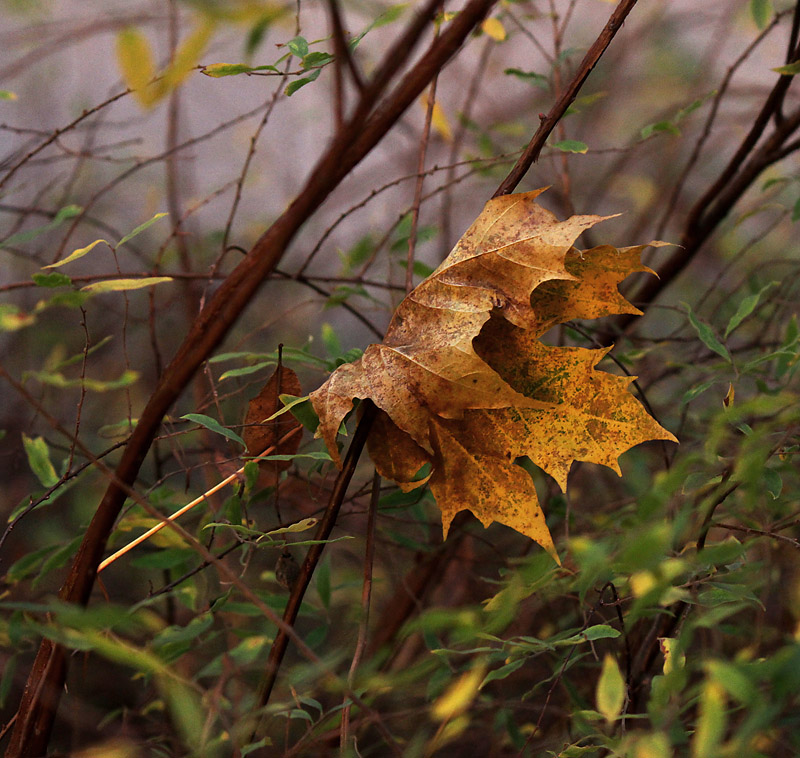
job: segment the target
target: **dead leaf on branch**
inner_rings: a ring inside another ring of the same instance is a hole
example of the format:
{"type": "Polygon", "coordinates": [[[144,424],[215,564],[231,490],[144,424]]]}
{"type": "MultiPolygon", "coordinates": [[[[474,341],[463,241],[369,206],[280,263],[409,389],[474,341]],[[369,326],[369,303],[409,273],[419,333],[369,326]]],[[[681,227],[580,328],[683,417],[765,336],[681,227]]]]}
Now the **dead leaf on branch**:
{"type": "MultiPolygon", "coordinates": [[[[298,451],[302,436],[300,432],[302,425],[292,414],[285,413],[269,421],[265,421],[284,407],[280,398],[280,394],[301,395],[302,391],[298,377],[292,369],[279,364],[261,391],[249,403],[242,435],[250,455],[258,455],[274,445],[273,455],[294,455],[298,451]],[[299,431],[288,439],[278,444],[293,428],[299,431]]],[[[281,471],[288,469],[291,465],[291,461],[273,461],[263,460],[258,463],[262,473],[262,486],[274,486],[277,482],[281,471]]]]}
{"type": "Polygon", "coordinates": [[[321,421],[317,434],[323,437],[334,460],[340,462],[335,438],[341,422],[353,405],[353,398],[370,399],[381,409],[369,440],[369,451],[380,473],[408,491],[422,483],[414,478],[424,463],[431,463],[430,487],[442,512],[445,536],[455,513],[469,508],[485,526],[496,520],[534,539],[556,558],[555,549],[529,474],[514,462],[523,455],[552,476],[563,490],[573,461],[597,462],[620,472],[617,457],[638,443],[653,439],[677,440],[646,413],[627,388],[632,380],[595,370],[606,350],[546,346],[537,339],[554,325],[571,319],[639,312],[618,293],[617,285],[631,273],[651,271],[640,262],[641,246],[619,249],[605,245],[581,252],[571,246],[584,230],[608,217],[576,216],[561,222],[534,202],[541,190],[492,199],[443,263],[398,306],[381,345],[371,345],[358,362],[339,367],[310,398],[321,421]]]}

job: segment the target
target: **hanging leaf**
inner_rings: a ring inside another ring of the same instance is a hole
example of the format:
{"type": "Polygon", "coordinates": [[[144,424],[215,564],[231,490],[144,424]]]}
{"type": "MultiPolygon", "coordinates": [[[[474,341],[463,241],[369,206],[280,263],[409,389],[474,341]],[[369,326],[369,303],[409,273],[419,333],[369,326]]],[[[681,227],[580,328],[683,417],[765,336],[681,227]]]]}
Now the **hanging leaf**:
{"type": "Polygon", "coordinates": [[[151,104],[153,97],[147,90],[148,86],[156,74],[156,68],[151,48],[146,37],[133,27],[127,27],[117,35],[116,46],[117,61],[125,84],[134,94],[141,104],[146,106],[151,104]]]}
{"type": "MultiPolygon", "coordinates": [[[[284,413],[268,421],[266,420],[284,408],[284,403],[280,398],[281,394],[302,395],[302,390],[298,377],[293,370],[280,364],[257,396],[250,401],[244,424],[243,437],[249,453],[253,455],[258,455],[269,448],[274,446],[273,455],[294,456],[298,451],[302,436],[301,431],[302,425],[291,413],[284,413]],[[298,431],[282,443],[278,442],[293,429],[298,431]]],[[[280,472],[289,468],[292,463],[291,458],[283,460],[262,460],[259,465],[265,476],[261,483],[265,486],[273,486],[277,483],[280,472]]]]}
{"type": "Polygon", "coordinates": [[[22,438],[23,444],[30,468],[44,487],[50,487],[57,483],[59,478],[51,461],[49,455],[49,449],[45,440],[41,437],[31,438],[23,433],[22,438]]]}
{"type": "Polygon", "coordinates": [[[633,446],[651,439],[677,440],[647,415],[627,389],[632,379],[595,370],[609,349],[593,350],[571,347],[548,347],[538,340],[552,326],[570,319],[639,312],[622,298],[616,287],[629,273],[649,270],[640,263],[641,246],[619,250],[607,245],[580,252],[571,247],[579,235],[604,217],[579,215],[562,222],[535,203],[539,190],[492,199],[444,262],[398,306],[382,344],[369,346],[359,361],[340,366],[310,398],[320,420],[318,431],[334,460],[341,466],[336,441],[339,425],[353,406],[353,398],[371,399],[381,410],[367,445],[379,472],[407,491],[418,485],[416,474],[424,463],[433,465],[429,484],[440,508],[445,536],[455,513],[469,508],[485,526],[497,520],[536,540],[556,558],[555,549],[529,473],[514,462],[524,455],[552,476],[563,489],[573,461],[601,463],[620,473],[617,457],[633,446]]]}
{"type": "Polygon", "coordinates": [[[93,294],[100,294],[109,292],[137,290],[158,284],[172,281],[172,278],[167,276],[159,277],[148,277],[132,279],[128,278],[106,280],[90,284],[81,288],[81,292],[87,292],[93,294]]]}
{"type": "Polygon", "coordinates": [[[93,250],[98,244],[102,243],[109,244],[105,239],[97,239],[85,247],[77,249],[65,258],[52,264],[49,264],[43,267],[44,269],[51,268],[56,268],[83,257],[93,250]]]}
{"type": "Polygon", "coordinates": [[[216,420],[203,414],[191,413],[181,416],[182,419],[192,421],[202,426],[231,440],[244,445],[244,440],[237,434],[230,429],[223,426],[216,420]]]}

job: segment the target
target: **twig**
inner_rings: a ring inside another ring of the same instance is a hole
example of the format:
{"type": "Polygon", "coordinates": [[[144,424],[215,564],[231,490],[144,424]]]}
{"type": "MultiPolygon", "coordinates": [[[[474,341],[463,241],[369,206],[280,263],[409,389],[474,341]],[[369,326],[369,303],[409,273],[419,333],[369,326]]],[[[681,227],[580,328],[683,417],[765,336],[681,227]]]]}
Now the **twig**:
{"type": "MultiPolygon", "coordinates": [[[[372,488],[366,531],[366,542],[364,560],[364,577],[362,591],[361,616],[355,649],[348,674],[348,686],[353,689],[356,671],[366,648],[369,625],[369,618],[375,545],[375,524],[380,492],[381,477],[376,469],[373,477],[372,488]]],[[[341,727],[340,748],[342,756],[346,756],[349,742],[350,703],[347,698],[343,706],[341,727]]]]}
{"type": "MultiPolygon", "coordinates": [[[[330,536],[350,482],[377,412],[377,407],[370,401],[365,401],[363,414],[357,426],[341,470],[333,486],[325,513],[317,528],[314,538],[315,543],[310,546],[300,570],[300,574],[294,584],[283,617],[283,622],[288,628],[293,626],[305,593],[324,548],[325,542],[330,536]]],[[[268,702],[283,658],[289,641],[289,637],[282,629],[276,637],[269,652],[265,674],[259,689],[258,708],[263,708],[268,702]]]]}
{"type": "MultiPolygon", "coordinates": [[[[128,552],[161,530],[171,522],[188,512],[236,479],[245,471],[244,465],[202,494],[167,517],[147,531],[130,542],[100,563],[96,571],[99,573],[128,552]]],[[[269,455],[296,434],[303,429],[299,425],[288,432],[275,444],[267,448],[251,460],[258,461],[269,455]]]]}
{"type": "Polygon", "coordinates": [[[517,163],[499,186],[492,197],[496,197],[513,192],[521,180],[538,157],[549,136],[579,92],[591,72],[622,25],[627,16],[636,4],[637,0],[621,0],[598,37],[589,49],[570,83],[564,90],[547,115],[543,117],[539,127],[517,163]]]}
{"type": "Polygon", "coordinates": [[[415,183],[414,197],[412,207],[411,228],[409,233],[405,285],[406,294],[410,293],[413,288],[413,271],[419,221],[420,208],[424,179],[425,163],[434,109],[438,75],[432,80],[429,88],[425,120],[420,141],[417,170],[417,179],[415,183]]]}

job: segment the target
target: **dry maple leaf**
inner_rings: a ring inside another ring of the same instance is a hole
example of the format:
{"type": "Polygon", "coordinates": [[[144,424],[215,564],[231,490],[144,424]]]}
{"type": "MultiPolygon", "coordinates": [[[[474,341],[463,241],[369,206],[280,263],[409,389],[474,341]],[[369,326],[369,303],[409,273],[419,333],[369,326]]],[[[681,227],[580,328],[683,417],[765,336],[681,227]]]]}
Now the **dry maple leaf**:
{"type": "Polygon", "coordinates": [[[381,345],[371,345],[358,362],[339,367],[310,398],[320,419],[317,435],[323,437],[334,460],[340,463],[336,442],[339,426],[356,398],[371,399],[380,409],[368,442],[370,453],[379,473],[407,491],[428,481],[442,513],[445,536],[455,513],[469,508],[485,526],[496,520],[534,539],[556,558],[555,549],[529,473],[514,462],[525,455],[564,488],[573,461],[598,462],[620,473],[617,457],[636,444],[651,439],[678,440],[651,418],[626,388],[633,379],[596,371],[595,367],[608,350],[545,346],[538,340],[551,326],[575,318],[592,318],[623,313],[640,313],[620,295],[617,286],[631,272],[650,271],[639,262],[642,246],[620,249],[605,245],[582,252],[571,247],[581,232],[607,217],[576,216],[561,222],[533,201],[544,190],[493,198],[444,262],[398,306],[381,345]],[[428,479],[419,482],[416,475],[426,462],[433,466],[428,479]]]}

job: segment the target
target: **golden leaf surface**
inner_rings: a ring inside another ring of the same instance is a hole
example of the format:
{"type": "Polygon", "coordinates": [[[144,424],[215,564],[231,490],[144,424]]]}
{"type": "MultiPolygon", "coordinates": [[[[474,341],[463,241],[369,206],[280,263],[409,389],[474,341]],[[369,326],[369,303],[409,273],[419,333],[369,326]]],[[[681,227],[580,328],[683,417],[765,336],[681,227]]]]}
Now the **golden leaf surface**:
{"type": "Polygon", "coordinates": [[[617,286],[630,273],[651,271],[640,262],[641,246],[619,249],[605,245],[581,252],[572,245],[583,231],[608,217],[575,216],[563,222],[534,202],[542,190],[491,199],[445,261],[398,306],[381,345],[371,345],[358,362],[339,367],[310,398],[321,421],[317,434],[324,439],[334,460],[340,463],[335,437],[355,398],[371,399],[380,410],[367,445],[378,471],[407,491],[428,481],[442,513],[445,536],[455,513],[469,508],[485,526],[496,520],[534,539],[556,558],[555,549],[529,473],[515,462],[524,455],[565,488],[569,470],[574,460],[604,464],[619,473],[618,456],[647,439],[676,439],[649,416],[627,389],[632,379],[595,370],[607,350],[546,346],[538,339],[554,325],[575,318],[591,318],[638,311],[620,295],[617,286]],[[419,469],[428,462],[433,467],[428,479],[418,479],[419,469]]]}

